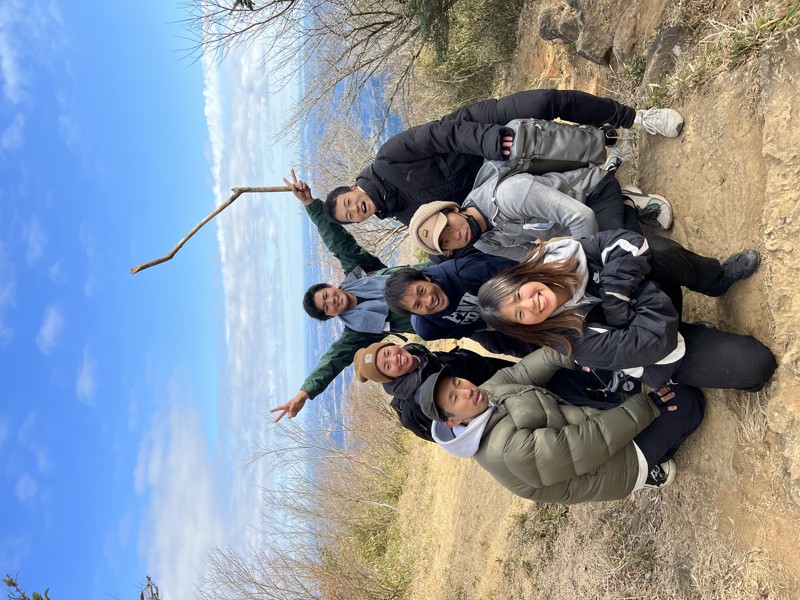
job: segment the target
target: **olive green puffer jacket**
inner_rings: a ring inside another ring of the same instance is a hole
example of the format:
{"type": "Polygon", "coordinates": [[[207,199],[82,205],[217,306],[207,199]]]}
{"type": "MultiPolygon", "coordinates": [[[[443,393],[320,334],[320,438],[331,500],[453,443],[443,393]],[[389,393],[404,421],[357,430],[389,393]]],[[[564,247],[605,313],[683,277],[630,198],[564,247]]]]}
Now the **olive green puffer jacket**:
{"type": "Polygon", "coordinates": [[[481,387],[495,407],[484,427],[474,458],[502,485],[519,496],[533,500],[567,504],[588,501],[605,501],[623,498],[633,490],[639,475],[639,462],[632,439],[660,415],[659,410],[646,394],[637,394],[616,407],[605,411],[568,404],[542,387],[551,377],[558,365],[541,354],[533,353],[513,367],[501,370],[481,387]]]}

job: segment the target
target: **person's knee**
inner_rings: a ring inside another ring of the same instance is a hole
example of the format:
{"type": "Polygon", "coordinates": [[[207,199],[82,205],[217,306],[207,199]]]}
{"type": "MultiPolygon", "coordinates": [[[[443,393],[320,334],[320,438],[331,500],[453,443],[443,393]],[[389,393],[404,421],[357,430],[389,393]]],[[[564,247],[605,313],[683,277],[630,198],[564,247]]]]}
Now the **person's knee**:
{"type": "Polygon", "coordinates": [[[750,385],[742,389],[751,392],[758,392],[768,383],[777,367],[777,361],[772,351],[763,344],[754,338],[752,338],[754,347],[748,357],[748,363],[752,381],[750,385]]]}
{"type": "Polygon", "coordinates": [[[675,412],[681,416],[684,420],[684,436],[687,436],[699,427],[704,417],[705,411],[705,398],[702,390],[696,387],[687,385],[676,384],[669,386],[674,393],[675,391],[678,408],[675,412]]]}

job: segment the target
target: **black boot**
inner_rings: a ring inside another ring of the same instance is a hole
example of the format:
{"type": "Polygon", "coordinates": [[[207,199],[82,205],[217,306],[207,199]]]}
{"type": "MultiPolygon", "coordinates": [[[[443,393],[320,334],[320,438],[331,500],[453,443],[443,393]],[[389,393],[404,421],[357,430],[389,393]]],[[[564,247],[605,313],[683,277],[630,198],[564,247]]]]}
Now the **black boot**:
{"type": "Polygon", "coordinates": [[[752,249],[748,249],[733,255],[724,262],[721,266],[721,270],[716,279],[705,293],[706,295],[716,297],[723,295],[730,287],[735,282],[750,277],[756,270],[760,263],[760,258],[758,252],[752,249]]]}

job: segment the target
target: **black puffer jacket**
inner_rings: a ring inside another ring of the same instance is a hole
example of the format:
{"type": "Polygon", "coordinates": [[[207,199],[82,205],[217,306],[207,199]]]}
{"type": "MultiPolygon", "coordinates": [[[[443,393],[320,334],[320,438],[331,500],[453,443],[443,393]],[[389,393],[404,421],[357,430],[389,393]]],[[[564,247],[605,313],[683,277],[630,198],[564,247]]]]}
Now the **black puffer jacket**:
{"type": "Polygon", "coordinates": [[[501,160],[501,136],[508,131],[502,125],[517,118],[560,119],[584,124],[599,125],[606,123],[616,127],[628,127],[634,122],[635,110],[608,98],[600,98],[583,92],[551,90],[529,90],[498,99],[492,99],[470,104],[436,121],[409,129],[391,138],[381,146],[374,162],[361,171],[355,181],[376,204],[378,218],[395,218],[407,225],[419,205],[438,200],[463,201],[471,189],[476,175],[485,159],[501,160]]]}

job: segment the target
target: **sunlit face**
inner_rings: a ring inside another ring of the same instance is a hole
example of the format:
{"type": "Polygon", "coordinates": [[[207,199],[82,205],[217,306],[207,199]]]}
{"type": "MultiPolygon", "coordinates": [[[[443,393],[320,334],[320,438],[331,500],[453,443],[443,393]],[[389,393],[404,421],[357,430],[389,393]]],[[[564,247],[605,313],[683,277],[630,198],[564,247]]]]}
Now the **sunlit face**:
{"type": "Polygon", "coordinates": [[[520,286],[515,293],[504,301],[500,308],[500,313],[507,322],[526,325],[534,325],[544,322],[565,301],[559,299],[553,289],[540,282],[531,281],[520,286]]]}
{"type": "Polygon", "coordinates": [[[385,375],[392,378],[396,378],[411,372],[417,364],[414,356],[402,347],[398,345],[391,345],[381,348],[376,358],[376,367],[385,375]]]}
{"type": "Polygon", "coordinates": [[[463,214],[456,211],[447,213],[447,224],[442,231],[439,237],[439,243],[440,249],[444,252],[448,252],[466,247],[470,242],[472,238],[472,234],[467,219],[463,214]]]}
{"type": "Polygon", "coordinates": [[[358,223],[362,222],[377,212],[373,202],[366,193],[356,186],[352,186],[350,191],[337,196],[333,214],[338,221],[348,223],[358,223]]]}
{"type": "Polygon", "coordinates": [[[446,424],[450,426],[466,422],[483,413],[488,407],[488,400],[484,392],[478,386],[463,378],[442,375],[437,383],[434,395],[435,404],[441,412],[453,415],[447,419],[446,424]]]}
{"type": "Polygon", "coordinates": [[[314,295],[314,304],[317,309],[323,311],[325,315],[331,317],[339,315],[355,307],[356,299],[337,287],[328,287],[318,290],[314,295]]]}
{"type": "Polygon", "coordinates": [[[413,314],[420,315],[426,315],[438,313],[446,309],[449,304],[449,299],[441,288],[437,285],[429,281],[418,281],[407,284],[406,291],[401,300],[400,304],[404,309],[413,314]]]}

